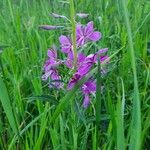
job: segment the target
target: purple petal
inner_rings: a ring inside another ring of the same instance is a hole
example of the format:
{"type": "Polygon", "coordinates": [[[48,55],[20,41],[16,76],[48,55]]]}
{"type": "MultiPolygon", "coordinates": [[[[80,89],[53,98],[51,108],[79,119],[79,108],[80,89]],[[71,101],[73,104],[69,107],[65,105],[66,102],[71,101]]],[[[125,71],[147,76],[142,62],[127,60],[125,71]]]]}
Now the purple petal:
{"type": "Polygon", "coordinates": [[[68,90],[72,89],[77,82],[81,79],[81,76],[80,75],[76,73],[75,75],[74,73],[74,75],[69,82],[67,88],[68,90]]]}
{"type": "Polygon", "coordinates": [[[89,63],[85,63],[81,65],[78,69],[78,74],[82,75],[80,76],[85,76],[90,70],[93,64],[89,63]]]}
{"type": "Polygon", "coordinates": [[[85,38],[86,37],[82,36],[81,37],[77,39],[77,47],[82,46],[85,44],[85,38]]]}
{"type": "Polygon", "coordinates": [[[82,62],[80,66],[79,64],[78,72],[81,76],[85,76],[90,70],[94,63],[96,63],[97,57],[97,55],[95,54],[91,54],[87,56],[83,62],[83,64],[82,62]]]}
{"type": "Polygon", "coordinates": [[[87,56],[85,60],[87,62],[92,63],[96,63],[97,59],[97,55],[95,54],[91,54],[87,56]]]}
{"type": "Polygon", "coordinates": [[[73,59],[74,61],[73,57],[73,53],[71,51],[69,54],[68,52],[68,57],[66,61],[65,60],[65,64],[68,68],[72,69],[73,67],[73,59]]]}
{"type": "Polygon", "coordinates": [[[82,25],[81,24],[77,24],[76,29],[76,36],[83,36],[82,25]]]}
{"type": "Polygon", "coordinates": [[[107,64],[109,61],[109,56],[101,56],[100,59],[101,63],[105,63],[103,62],[107,60],[107,64]]]}
{"type": "Polygon", "coordinates": [[[59,37],[60,44],[61,43],[63,45],[71,45],[70,42],[70,41],[66,36],[62,35],[59,37]]]}
{"type": "Polygon", "coordinates": [[[43,75],[42,76],[42,80],[45,81],[50,77],[51,72],[48,72],[43,75]]]}
{"type": "Polygon", "coordinates": [[[65,64],[68,68],[72,69],[73,67],[73,61],[69,59],[68,58],[65,62],[65,64]]]}
{"type": "Polygon", "coordinates": [[[86,57],[84,54],[80,53],[78,56],[78,63],[80,63],[84,62],[84,61],[86,57]]]}
{"type": "Polygon", "coordinates": [[[69,53],[71,51],[72,47],[71,43],[69,38],[63,35],[62,34],[59,38],[60,44],[61,42],[62,52],[67,53],[69,53]]]}
{"type": "Polygon", "coordinates": [[[71,51],[71,47],[69,46],[64,46],[61,48],[62,52],[63,52],[67,54],[68,53],[71,51]]]}
{"type": "Polygon", "coordinates": [[[53,59],[48,59],[45,63],[43,69],[44,67],[45,72],[49,71],[50,68],[55,68],[63,62],[61,61],[57,61],[53,59]]]}
{"type": "Polygon", "coordinates": [[[73,62],[74,59],[73,52],[69,52],[68,55],[68,59],[72,60],[73,62]]]}
{"type": "Polygon", "coordinates": [[[51,74],[51,79],[54,80],[59,80],[60,79],[60,75],[59,77],[57,70],[53,69],[52,73],[51,74]]]}
{"type": "Polygon", "coordinates": [[[77,42],[77,47],[84,45],[85,41],[85,39],[82,26],[83,25],[77,24],[76,29],[76,36],[77,40],[76,38],[77,42]]]}
{"type": "Polygon", "coordinates": [[[93,92],[96,92],[96,83],[93,81],[88,81],[84,83],[82,87],[82,90],[84,94],[89,94],[93,92]]]}
{"type": "Polygon", "coordinates": [[[93,32],[89,37],[89,39],[96,42],[97,41],[101,38],[101,33],[97,31],[93,32]]]}
{"type": "Polygon", "coordinates": [[[52,72],[50,76],[53,82],[53,84],[51,85],[51,84],[49,85],[50,88],[54,86],[59,89],[63,87],[63,83],[61,83],[60,79],[61,80],[61,77],[59,76],[58,71],[56,69],[53,69],[51,70],[52,72]],[[52,86],[52,85],[54,85],[52,86]]]}
{"type": "Polygon", "coordinates": [[[49,49],[47,53],[48,57],[50,57],[52,59],[57,59],[57,52],[55,50],[51,49],[49,49]]]}
{"type": "Polygon", "coordinates": [[[50,77],[51,77],[52,72],[53,74],[53,69],[49,68],[49,70],[46,70],[44,75],[42,76],[42,80],[45,81],[50,77]]]}
{"type": "Polygon", "coordinates": [[[93,23],[93,21],[92,21],[88,23],[84,30],[84,34],[87,35],[91,34],[94,30],[93,23]]]}
{"type": "Polygon", "coordinates": [[[86,108],[89,106],[90,102],[90,98],[88,94],[85,94],[84,96],[83,107],[86,108]]]}

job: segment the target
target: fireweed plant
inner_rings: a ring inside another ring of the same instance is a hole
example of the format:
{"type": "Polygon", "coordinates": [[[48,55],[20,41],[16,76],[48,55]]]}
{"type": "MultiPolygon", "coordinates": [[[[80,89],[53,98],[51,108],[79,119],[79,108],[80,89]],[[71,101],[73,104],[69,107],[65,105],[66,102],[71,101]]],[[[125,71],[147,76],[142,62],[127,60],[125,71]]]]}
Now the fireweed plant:
{"type": "MultiPolygon", "coordinates": [[[[50,82],[49,84],[49,88],[54,88],[54,87],[60,90],[61,89],[65,87],[63,81],[59,67],[60,65],[64,67],[66,66],[68,68],[68,72],[71,73],[71,78],[68,79],[67,86],[67,90],[71,90],[75,85],[75,84],[83,78],[89,73],[91,69],[97,66],[98,64],[99,58],[101,64],[105,62],[110,58],[105,54],[108,50],[108,48],[101,49],[96,52],[97,53],[92,53],[88,55],[85,55],[83,51],[87,50],[84,48],[87,43],[95,42],[99,41],[102,37],[100,32],[94,30],[93,22],[92,21],[87,23],[87,25],[83,25],[79,23],[76,24],[76,47],[78,51],[77,56],[77,61],[74,66],[74,62],[73,47],[72,41],[70,35],[61,35],[59,38],[61,52],[65,54],[66,58],[63,60],[59,59],[57,53],[59,52],[55,49],[57,48],[52,48],[48,49],[47,55],[48,57],[44,65],[43,69],[44,73],[42,76],[42,80],[45,81],[49,81],[49,79],[53,82],[53,86],[50,82]]],[[[87,108],[90,102],[90,99],[91,95],[95,95],[96,89],[96,78],[95,80],[94,75],[91,77],[84,83],[83,84],[80,89],[82,93],[84,98],[83,103],[83,108],[87,108]]],[[[51,30],[59,28],[59,27],[50,26],[46,25],[40,26],[40,27],[47,30],[51,30]]],[[[106,69],[102,68],[101,67],[101,72],[104,73],[106,69]]]]}

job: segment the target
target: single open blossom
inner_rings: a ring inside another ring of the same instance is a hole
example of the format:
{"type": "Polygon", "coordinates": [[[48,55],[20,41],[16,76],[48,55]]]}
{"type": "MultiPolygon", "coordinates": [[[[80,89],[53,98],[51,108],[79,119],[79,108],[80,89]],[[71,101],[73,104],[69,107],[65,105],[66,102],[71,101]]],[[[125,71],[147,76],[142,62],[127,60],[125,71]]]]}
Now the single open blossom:
{"type": "Polygon", "coordinates": [[[46,25],[40,25],[39,28],[46,30],[54,30],[59,29],[65,27],[63,26],[58,26],[46,25]]]}
{"type": "MultiPolygon", "coordinates": [[[[48,57],[47,61],[45,63],[43,68],[44,70],[44,75],[42,76],[42,80],[44,80],[44,81],[48,79],[50,77],[52,81],[55,80],[61,80],[61,77],[60,77],[56,68],[58,65],[62,63],[62,61],[58,60],[57,59],[57,54],[56,50],[50,49],[49,49],[47,53],[48,57]]],[[[53,84],[58,88],[60,88],[61,85],[62,87],[62,84],[58,83],[58,81],[53,84]]]]}
{"type": "Polygon", "coordinates": [[[61,77],[59,75],[57,70],[55,69],[50,69],[51,71],[50,78],[51,76],[52,83],[50,83],[49,87],[52,88],[54,87],[59,89],[63,87],[63,83],[61,81],[61,77]]]}
{"type": "Polygon", "coordinates": [[[77,43],[78,46],[83,46],[86,42],[90,41],[94,41],[94,42],[98,41],[101,37],[101,33],[97,31],[94,31],[93,22],[89,22],[86,26],[82,26],[81,24],[78,24],[76,28],[77,43]]]}
{"type": "Polygon", "coordinates": [[[79,75],[80,74],[81,76],[85,76],[90,70],[93,65],[93,64],[97,62],[97,55],[95,54],[91,54],[89,55],[85,58],[83,62],[79,67],[77,70],[79,75]]]}
{"type": "Polygon", "coordinates": [[[44,65],[44,70],[46,71],[50,69],[50,68],[54,68],[58,66],[58,65],[62,63],[63,62],[57,59],[57,54],[56,50],[50,49],[49,49],[47,53],[48,58],[44,65]]]}

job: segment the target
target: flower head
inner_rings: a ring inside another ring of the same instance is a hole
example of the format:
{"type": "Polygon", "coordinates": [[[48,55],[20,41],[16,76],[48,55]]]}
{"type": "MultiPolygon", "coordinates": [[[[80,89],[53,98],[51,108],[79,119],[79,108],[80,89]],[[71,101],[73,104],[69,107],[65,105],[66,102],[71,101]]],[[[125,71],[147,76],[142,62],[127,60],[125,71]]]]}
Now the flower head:
{"type": "MultiPolygon", "coordinates": [[[[74,55],[73,49],[73,45],[70,36],[60,35],[59,40],[61,47],[61,52],[65,53],[67,56],[67,58],[63,60],[58,59],[57,56],[57,51],[54,49],[49,49],[47,53],[48,58],[45,63],[43,68],[44,72],[44,74],[42,77],[43,80],[51,79],[51,81],[49,85],[50,88],[55,87],[59,89],[63,87],[63,83],[61,81],[61,77],[58,71],[58,67],[61,63],[61,65],[66,65],[73,74],[69,81],[67,85],[67,89],[70,90],[81,80],[88,74],[92,67],[96,64],[98,64],[98,60],[99,58],[101,63],[105,63],[110,58],[105,54],[108,50],[107,48],[101,49],[98,52],[90,54],[87,57],[82,51],[82,53],[78,53],[77,56],[76,63],[74,63],[74,58],[73,53],[74,55]]],[[[93,26],[93,22],[91,21],[86,26],[80,25],[82,24],[77,24],[76,29],[76,48],[81,50],[80,51],[80,52],[84,49],[81,47],[88,42],[91,41],[95,42],[99,40],[101,37],[101,33],[97,31],[95,31],[93,26]]],[[[91,75],[89,80],[82,84],[80,89],[83,95],[84,95],[83,106],[85,108],[89,105],[90,101],[90,95],[96,92],[96,83],[94,82],[94,78],[93,76],[91,80],[91,75]]],[[[41,25],[40,28],[48,30],[52,30],[57,29],[63,27],[61,26],[57,26],[41,25]]],[[[88,14],[80,13],[79,13],[75,15],[81,18],[85,18],[88,17],[88,14]]],[[[56,18],[67,18],[64,16],[53,13],[51,15],[56,18]]],[[[104,69],[102,65],[101,70],[101,71],[105,71],[105,67],[104,69]]]]}

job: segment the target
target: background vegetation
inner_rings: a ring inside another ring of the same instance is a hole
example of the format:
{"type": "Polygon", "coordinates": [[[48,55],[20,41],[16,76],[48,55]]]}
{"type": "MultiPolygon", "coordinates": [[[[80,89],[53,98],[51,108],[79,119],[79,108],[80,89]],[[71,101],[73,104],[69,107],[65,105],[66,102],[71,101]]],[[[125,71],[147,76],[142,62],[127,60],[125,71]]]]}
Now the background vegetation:
{"type": "MultiPolygon", "coordinates": [[[[59,46],[58,37],[66,32],[72,25],[62,19],[53,19],[49,14],[53,12],[64,15],[70,18],[70,10],[68,1],[54,0],[0,0],[0,67],[0,145],[0,149],[64,149],[106,149],[110,150],[115,149],[123,150],[128,148],[132,150],[141,149],[147,150],[150,149],[150,62],[150,28],[150,1],[146,0],[130,0],[126,1],[127,6],[129,13],[124,9],[123,0],[75,0],[75,6],[76,12],[82,12],[90,14],[89,18],[81,20],[77,17],[77,21],[84,23],[93,20],[96,28],[101,32],[103,36],[102,40],[97,43],[99,48],[104,47],[109,47],[109,56],[113,56],[108,67],[108,72],[106,76],[102,78],[101,83],[104,87],[103,93],[97,97],[101,99],[101,113],[99,127],[95,122],[96,98],[92,100],[92,105],[86,110],[81,107],[82,100],[82,96],[77,89],[68,94],[64,90],[59,91],[52,89],[48,89],[46,84],[41,81],[42,67],[46,57],[47,49],[55,43],[59,46]],[[132,65],[130,53],[133,46],[135,54],[139,91],[134,90],[134,83],[132,70],[136,69],[132,65]],[[57,31],[43,31],[37,27],[42,24],[59,25],[63,25],[67,28],[57,31]],[[140,96],[140,101],[136,98],[136,94],[140,96]],[[130,24],[132,33],[130,36],[130,24]],[[140,106],[137,102],[141,102],[141,108],[140,106]],[[140,142],[137,139],[139,136],[140,142]]],[[[66,75],[66,70],[61,69],[66,75]]],[[[91,49],[89,51],[96,51],[91,49]]]]}

